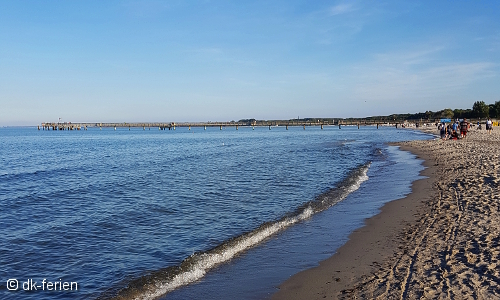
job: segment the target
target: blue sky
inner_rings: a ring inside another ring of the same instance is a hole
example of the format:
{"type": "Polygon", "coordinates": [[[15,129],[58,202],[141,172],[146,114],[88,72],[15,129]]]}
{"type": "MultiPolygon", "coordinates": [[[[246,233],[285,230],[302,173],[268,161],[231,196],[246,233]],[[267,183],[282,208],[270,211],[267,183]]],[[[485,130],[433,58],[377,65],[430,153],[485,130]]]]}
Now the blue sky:
{"type": "Polygon", "coordinates": [[[287,119],[299,117],[360,117],[456,108],[471,108],[474,101],[496,102],[500,99],[500,1],[173,1],[146,0],[136,1],[5,1],[0,1],[0,125],[33,125],[46,121],[99,122],[170,121],[225,121],[245,118],[268,119],[287,119]]]}

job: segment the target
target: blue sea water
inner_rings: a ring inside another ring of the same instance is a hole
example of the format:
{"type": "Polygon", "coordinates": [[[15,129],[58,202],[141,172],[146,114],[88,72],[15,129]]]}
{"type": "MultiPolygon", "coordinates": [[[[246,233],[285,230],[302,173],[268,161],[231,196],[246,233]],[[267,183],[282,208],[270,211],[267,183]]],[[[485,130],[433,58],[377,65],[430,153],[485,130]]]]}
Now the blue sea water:
{"type": "Polygon", "coordinates": [[[349,234],[386,202],[404,196],[422,168],[419,160],[386,142],[430,138],[415,131],[381,127],[342,127],[326,127],[322,131],[319,127],[262,128],[235,127],[220,128],[180,128],[168,131],[133,129],[90,129],[86,131],[39,131],[34,128],[0,128],[0,229],[0,299],[106,299],[118,296],[124,299],[161,297],[167,299],[259,299],[268,297],[289,276],[312,266],[331,255],[345,242],[349,234]],[[54,283],[78,283],[78,290],[70,291],[25,290],[30,279],[41,285],[43,280],[54,283]],[[8,279],[18,279],[18,291],[8,291],[15,286],[8,279]]]}

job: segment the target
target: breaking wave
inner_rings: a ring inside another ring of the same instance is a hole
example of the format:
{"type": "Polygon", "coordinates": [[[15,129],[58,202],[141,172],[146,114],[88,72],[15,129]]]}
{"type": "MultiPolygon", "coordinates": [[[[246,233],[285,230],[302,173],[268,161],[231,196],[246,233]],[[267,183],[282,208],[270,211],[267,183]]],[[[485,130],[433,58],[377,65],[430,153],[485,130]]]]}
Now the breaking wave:
{"type": "Polygon", "coordinates": [[[302,205],[292,212],[275,221],[264,223],[252,231],[230,239],[210,250],[193,254],[185,259],[178,265],[155,271],[129,282],[128,286],[111,295],[110,292],[101,295],[98,299],[145,299],[155,299],[162,296],[175,289],[201,279],[210,270],[222,263],[226,262],[246,250],[257,245],[269,237],[297,223],[309,218],[317,213],[325,210],[346,198],[349,194],[357,190],[364,181],[368,180],[367,172],[371,163],[367,163],[353,170],[335,187],[318,196],[313,200],[302,205]]]}

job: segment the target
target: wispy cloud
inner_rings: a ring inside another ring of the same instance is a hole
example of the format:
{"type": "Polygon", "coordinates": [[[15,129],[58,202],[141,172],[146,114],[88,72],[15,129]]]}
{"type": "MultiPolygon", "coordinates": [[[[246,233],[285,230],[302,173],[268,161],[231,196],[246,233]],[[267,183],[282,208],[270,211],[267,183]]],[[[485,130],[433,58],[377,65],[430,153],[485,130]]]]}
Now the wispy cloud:
{"type": "Polygon", "coordinates": [[[439,46],[430,46],[425,48],[414,50],[395,53],[396,52],[383,53],[374,55],[376,62],[380,64],[388,64],[409,65],[413,65],[420,64],[429,63],[433,60],[435,56],[447,48],[441,45],[439,46]]]}
{"type": "MultiPolygon", "coordinates": [[[[471,98],[470,89],[495,80],[500,73],[499,64],[486,60],[474,61],[446,59],[453,48],[443,45],[429,44],[425,46],[420,45],[415,47],[408,46],[406,50],[385,52],[373,55],[371,61],[365,61],[343,66],[331,72],[311,74],[298,74],[298,78],[288,77],[286,82],[282,84],[283,88],[292,84],[294,93],[288,99],[304,99],[314,94],[317,99],[330,99],[331,103],[337,103],[329,109],[334,109],[337,113],[341,113],[343,109],[352,111],[354,105],[359,115],[365,115],[382,114],[388,111],[397,112],[402,108],[407,112],[415,112],[423,109],[441,109],[445,107],[468,107],[471,98]],[[302,85],[304,90],[309,91],[309,96],[301,93],[302,85]],[[350,103],[350,108],[344,107],[338,103],[350,103]]],[[[322,104],[328,106],[330,102],[322,104]]]]}
{"type": "Polygon", "coordinates": [[[311,20],[318,22],[314,25],[319,29],[316,43],[324,45],[329,45],[333,43],[337,43],[345,38],[351,38],[360,33],[369,24],[381,20],[386,13],[383,9],[383,4],[376,2],[366,2],[360,3],[353,1],[348,2],[340,2],[333,6],[327,6],[314,13],[310,14],[311,20]]]}
{"type": "Polygon", "coordinates": [[[495,70],[496,64],[489,62],[479,62],[469,63],[451,63],[436,65],[422,64],[417,68],[403,64],[385,64],[375,63],[371,65],[358,68],[357,71],[356,87],[355,94],[357,98],[382,101],[407,100],[417,101],[430,98],[434,99],[444,96],[454,95],[465,89],[472,83],[497,75],[495,70]]]}
{"type": "Polygon", "coordinates": [[[335,16],[333,15],[338,15],[348,13],[356,10],[355,6],[351,3],[344,3],[333,6],[329,9],[330,15],[335,16]]]}
{"type": "Polygon", "coordinates": [[[213,55],[218,55],[223,53],[222,49],[220,48],[212,47],[209,47],[205,48],[200,48],[192,50],[191,51],[191,52],[200,54],[213,55]]]}

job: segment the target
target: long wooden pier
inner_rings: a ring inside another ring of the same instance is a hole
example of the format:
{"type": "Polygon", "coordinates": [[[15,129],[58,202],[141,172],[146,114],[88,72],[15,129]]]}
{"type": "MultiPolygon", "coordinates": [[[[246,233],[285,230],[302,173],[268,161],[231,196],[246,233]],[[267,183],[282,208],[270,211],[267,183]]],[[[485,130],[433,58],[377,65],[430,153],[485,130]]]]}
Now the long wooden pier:
{"type": "Polygon", "coordinates": [[[349,126],[368,126],[393,126],[397,127],[405,123],[404,121],[394,122],[384,122],[371,120],[355,119],[344,120],[339,119],[334,121],[303,121],[299,120],[281,121],[264,121],[242,122],[178,122],[155,122],[113,123],[100,123],[80,122],[76,123],[70,122],[45,122],[38,126],[38,130],[86,130],[89,128],[116,128],[143,128],[143,130],[154,128],[161,130],[174,130],[179,127],[186,127],[189,129],[195,127],[219,127],[221,131],[223,127],[235,127],[237,131],[239,127],[269,127],[270,130],[272,127],[281,126],[286,128],[291,127],[303,127],[304,129],[308,126],[319,126],[322,130],[324,126],[349,126]]]}

